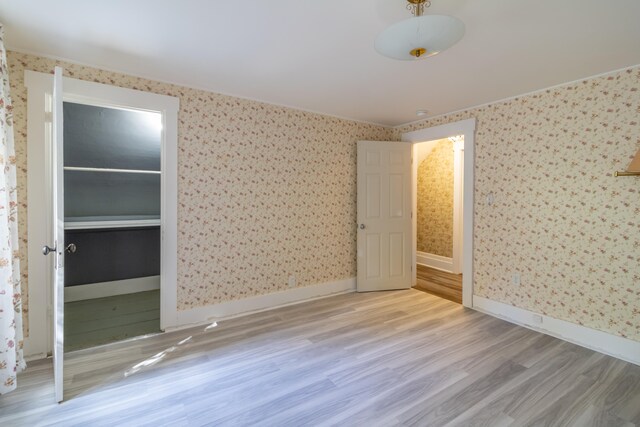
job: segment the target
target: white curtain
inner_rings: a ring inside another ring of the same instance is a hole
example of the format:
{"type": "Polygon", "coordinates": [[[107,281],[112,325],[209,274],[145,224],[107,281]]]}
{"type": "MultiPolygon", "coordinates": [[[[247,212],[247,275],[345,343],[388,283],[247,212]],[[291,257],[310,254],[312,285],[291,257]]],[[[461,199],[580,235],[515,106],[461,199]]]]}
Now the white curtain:
{"type": "Polygon", "coordinates": [[[9,93],[9,73],[4,42],[4,29],[0,24],[0,76],[1,80],[0,89],[0,396],[16,388],[16,379],[17,373],[26,367],[22,350],[23,342],[20,267],[18,252],[18,233],[16,167],[16,162],[13,133],[13,116],[12,105],[9,93]]]}

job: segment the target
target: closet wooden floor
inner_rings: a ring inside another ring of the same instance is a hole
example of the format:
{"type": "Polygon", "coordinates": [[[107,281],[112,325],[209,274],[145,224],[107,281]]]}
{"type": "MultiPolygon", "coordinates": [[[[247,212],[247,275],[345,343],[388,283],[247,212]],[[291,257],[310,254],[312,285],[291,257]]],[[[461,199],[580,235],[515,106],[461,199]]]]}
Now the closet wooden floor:
{"type": "Polygon", "coordinates": [[[197,426],[292,426],[317,425],[370,426],[414,425],[425,426],[459,425],[516,426],[538,425],[629,426],[640,423],[640,367],[505,322],[414,289],[405,291],[342,295],[231,320],[209,327],[200,327],[68,354],[66,369],[66,402],[55,405],[50,361],[32,362],[27,372],[18,376],[19,389],[0,398],[0,426],[40,425],[197,426]]]}
{"type": "Polygon", "coordinates": [[[417,263],[417,281],[414,287],[419,290],[444,298],[462,305],[462,275],[449,273],[421,265],[417,263]]]}
{"type": "Polygon", "coordinates": [[[143,335],[160,332],[160,290],[148,291],[65,303],[65,351],[73,351],[105,344],[143,335]]]}

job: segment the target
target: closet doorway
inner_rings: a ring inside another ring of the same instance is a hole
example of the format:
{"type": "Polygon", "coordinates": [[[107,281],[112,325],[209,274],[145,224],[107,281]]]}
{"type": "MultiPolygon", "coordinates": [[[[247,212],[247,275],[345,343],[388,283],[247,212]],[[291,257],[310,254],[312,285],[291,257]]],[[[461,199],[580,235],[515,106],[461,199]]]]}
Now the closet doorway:
{"type": "Polygon", "coordinates": [[[177,326],[177,116],[179,105],[178,98],[63,77],[62,70],[56,67],[55,75],[25,71],[25,84],[27,88],[28,268],[28,306],[26,324],[29,328],[24,348],[26,356],[33,359],[53,355],[57,401],[63,398],[63,361],[65,352],[125,339],[136,335],[162,331],[177,326]]]}
{"type": "Polygon", "coordinates": [[[162,117],[161,113],[67,101],[63,101],[64,132],[64,239],[66,249],[64,287],[64,333],[65,351],[72,351],[110,343],[138,336],[160,332],[161,176],[162,117]]]}

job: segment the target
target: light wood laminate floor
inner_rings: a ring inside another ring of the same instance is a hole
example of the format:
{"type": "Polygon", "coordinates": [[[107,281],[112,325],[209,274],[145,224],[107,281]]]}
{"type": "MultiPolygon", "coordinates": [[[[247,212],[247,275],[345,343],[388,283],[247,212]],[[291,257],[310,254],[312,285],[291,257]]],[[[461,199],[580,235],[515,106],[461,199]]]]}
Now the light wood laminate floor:
{"type": "Polygon", "coordinates": [[[51,365],[49,361],[32,362],[27,372],[19,375],[17,390],[0,398],[0,426],[38,425],[89,426],[103,425],[132,426],[152,425],[189,426],[292,426],[317,425],[364,426],[416,425],[421,426],[465,425],[482,426],[632,426],[640,423],[640,367],[502,321],[414,289],[405,291],[341,295],[222,322],[216,327],[200,327],[67,354],[66,399],[60,406],[54,403],[51,365]]]}

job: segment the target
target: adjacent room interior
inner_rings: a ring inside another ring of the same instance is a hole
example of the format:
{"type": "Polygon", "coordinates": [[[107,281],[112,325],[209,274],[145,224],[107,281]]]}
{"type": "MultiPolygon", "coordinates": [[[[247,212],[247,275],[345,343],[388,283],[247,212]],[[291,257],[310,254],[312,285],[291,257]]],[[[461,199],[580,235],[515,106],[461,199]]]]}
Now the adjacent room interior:
{"type": "Polygon", "coordinates": [[[219,425],[640,426],[640,25],[640,2],[405,0],[231,2],[113,2],[0,1],[0,425],[219,425]]]}
{"type": "Polygon", "coordinates": [[[462,304],[462,223],[462,184],[464,175],[462,153],[464,146],[464,136],[455,136],[433,141],[428,141],[414,144],[414,154],[417,169],[416,249],[416,265],[417,277],[414,288],[462,304]]]}

